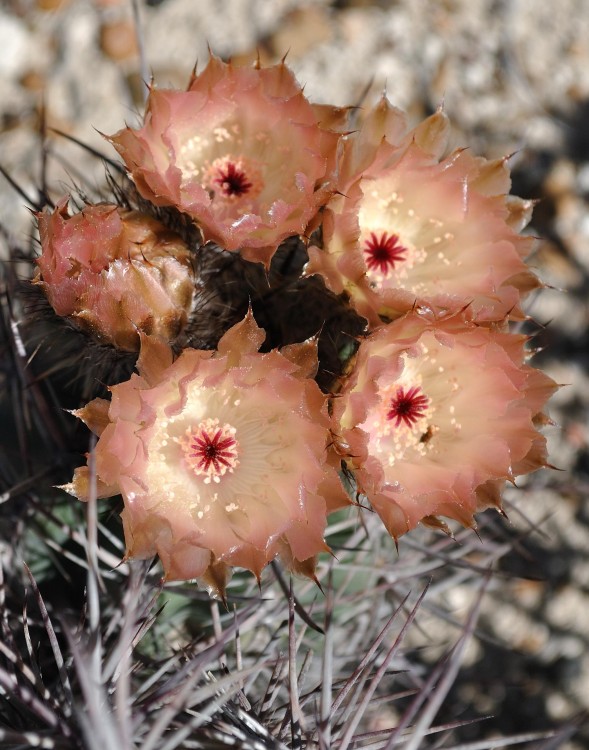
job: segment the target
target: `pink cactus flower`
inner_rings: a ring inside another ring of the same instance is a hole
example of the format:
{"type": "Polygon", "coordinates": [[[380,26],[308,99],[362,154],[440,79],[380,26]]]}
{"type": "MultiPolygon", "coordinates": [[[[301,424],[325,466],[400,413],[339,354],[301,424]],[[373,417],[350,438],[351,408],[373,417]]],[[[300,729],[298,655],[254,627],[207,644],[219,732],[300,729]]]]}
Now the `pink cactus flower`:
{"type": "Polygon", "coordinates": [[[417,305],[443,313],[470,306],[479,321],[500,321],[506,316],[521,317],[520,296],[539,284],[524,262],[534,239],[517,234],[530,218],[533,203],[508,196],[510,178],[506,160],[486,161],[460,149],[443,159],[447,139],[448,123],[441,110],[412,131],[404,132],[404,120],[398,112],[383,102],[368,115],[366,124],[345,143],[341,180],[343,194],[333,201],[324,222],[323,250],[311,246],[306,274],[320,273],[334,293],[348,292],[355,307],[376,328],[382,319],[395,319],[417,305]]]}
{"type": "Polygon", "coordinates": [[[69,216],[66,198],[59,203],[54,211],[39,213],[38,220],[42,252],[37,260],[38,270],[35,283],[41,286],[49,302],[57,314],[68,318],[78,327],[92,333],[99,342],[112,344],[123,350],[136,351],[139,347],[139,331],[172,340],[180,333],[186,323],[193,304],[194,278],[189,249],[180,237],[149,216],[112,205],[102,204],[85,207],[80,213],[69,216]]]}
{"type": "MultiPolygon", "coordinates": [[[[97,494],[102,497],[121,492],[125,505],[123,519],[128,557],[144,558],[159,554],[167,580],[199,578],[220,595],[231,566],[245,567],[259,577],[264,566],[278,555],[294,570],[312,575],[315,555],[328,549],[323,537],[327,513],[349,502],[327,450],[332,424],[327,412],[326,398],[312,379],[317,365],[315,344],[300,344],[262,354],[257,351],[266,336],[250,314],[221,338],[217,352],[185,349],[175,361],[168,345],[143,336],[137,376],[111,388],[111,402],[97,398],[76,414],[100,436],[96,448],[97,494]]],[[[83,500],[90,492],[89,469],[78,469],[72,482],[64,489],[83,500]]]]}
{"type": "Polygon", "coordinates": [[[422,522],[444,528],[439,516],[451,518],[468,527],[475,527],[473,513],[490,505],[500,506],[499,490],[502,483],[546,465],[545,439],[537,430],[543,406],[557,386],[546,375],[526,364],[525,337],[478,326],[456,314],[439,320],[412,312],[372,333],[360,346],[354,369],[334,404],[334,415],[340,424],[335,446],[355,473],[359,491],[365,494],[395,539],[422,522]]]}
{"type": "Polygon", "coordinates": [[[205,70],[192,78],[187,91],[151,89],[143,127],[137,130],[125,128],[110,138],[129,170],[140,193],[155,204],[174,206],[189,215],[198,223],[206,240],[212,240],[228,251],[239,251],[247,259],[268,264],[278,245],[287,237],[304,233],[310,221],[334,191],[333,176],[339,135],[332,127],[341,127],[339,109],[314,107],[308,102],[293,75],[283,63],[266,69],[237,67],[212,56],[205,70]]]}

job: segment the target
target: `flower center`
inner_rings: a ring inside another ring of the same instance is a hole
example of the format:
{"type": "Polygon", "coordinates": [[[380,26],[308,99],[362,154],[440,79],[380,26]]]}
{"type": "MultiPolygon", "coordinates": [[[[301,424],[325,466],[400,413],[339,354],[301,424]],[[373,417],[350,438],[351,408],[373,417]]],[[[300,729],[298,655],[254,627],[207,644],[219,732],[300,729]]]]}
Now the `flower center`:
{"type": "Polygon", "coordinates": [[[238,457],[238,444],[235,438],[236,429],[228,424],[219,427],[219,420],[209,418],[200,423],[196,428],[189,427],[186,431],[185,436],[178,440],[183,450],[185,462],[196,476],[205,476],[204,483],[219,482],[221,477],[235,468],[239,464],[238,457]]]}
{"type": "Polygon", "coordinates": [[[214,178],[213,182],[218,185],[226,196],[240,196],[246,193],[252,187],[252,183],[247,178],[245,172],[240,170],[234,163],[230,162],[224,167],[219,168],[218,175],[214,178]]]}
{"type": "Polygon", "coordinates": [[[430,400],[426,397],[418,386],[413,386],[406,391],[401,385],[396,392],[390,403],[387,415],[388,420],[394,422],[395,427],[399,427],[403,423],[408,427],[412,427],[418,420],[425,416],[430,400]]]}
{"type": "Polygon", "coordinates": [[[262,181],[259,169],[249,160],[244,157],[236,157],[226,156],[214,160],[204,174],[204,186],[210,191],[211,196],[232,202],[246,196],[250,198],[254,197],[260,193],[262,188],[262,181]]]}
{"type": "Polygon", "coordinates": [[[364,250],[366,265],[370,271],[379,271],[385,276],[394,269],[396,264],[405,260],[406,256],[407,250],[400,242],[398,235],[394,234],[389,235],[387,232],[383,232],[379,238],[375,232],[371,232],[370,237],[366,240],[364,250]]]}

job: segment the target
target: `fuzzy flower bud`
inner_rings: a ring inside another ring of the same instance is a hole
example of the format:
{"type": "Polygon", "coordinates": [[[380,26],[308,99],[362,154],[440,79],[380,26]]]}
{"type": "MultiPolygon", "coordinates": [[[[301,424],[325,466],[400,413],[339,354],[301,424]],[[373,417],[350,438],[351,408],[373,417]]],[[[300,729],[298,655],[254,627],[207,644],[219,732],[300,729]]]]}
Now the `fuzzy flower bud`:
{"type": "MultiPolygon", "coordinates": [[[[99,497],[121,492],[125,505],[123,519],[128,556],[143,558],[158,554],[168,580],[199,578],[221,595],[230,566],[249,568],[258,578],[264,566],[279,554],[292,569],[312,575],[316,554],[328,549],[323,539],[327,513],[349,502],[327,451],[331,425],[325,397],[312,378],[317,365],[315,344],[298,344],[261,354],[258,350],[266,336],[250,314],[221,338],[217,352],[185,349],[174,362],[169,346],[144,336],[136,376],[111,388],[112,401],[96,399],[76,414],[100,436],[95,450],[99,497]]],[[[89,495],[89,471],[87,467],[78,470],[66,490],[83,500],[89,495]]]]}
{"type": "Polygon", "coordinates": [[[194,278],[189,250],[180,237],[149,216],[112,205],[103,204],[87,206],[80,213],[70,216],[67,209],[67,199],[63,199],[53,212],[38,213],[38,220],[42,252],[37,261],[38,271],[35,281],[43,290],[56,313],[69,319],[78,327],[91,333],[99,342],[112,344],[122,350],[135,351],[139,349],[139,331],[173,340],[185,326],[193,304],[194,278]]]}
{"type": "Polygon", "coordinates": [[[287,237],[303,233],[320,206],[326,202],[334,190],[332,182],[339,135],[329,128],[334,124],[334,111],[314,107],[308,102],[293,75],[283,63],[266,69],[235,67],[213,56],[205,70],[191,80],[187,91],[151,89],[143,127],[137,130],[126,128],[109,138],[123,159],[140,193],[155,204],[173,206],[189,215],[198,223],[206,240],[212,240],[228,251],[240,251],[247,260],[268,263],[279,244],[287,237]]]}
{"type": "Polygon", "coordinates": [[[469,527],[474,527],[473,513],[490,505],[500,507],[499,486],[506,481],[546,465],[545,439],[537,430],[542,408],[557,386],[546,375],[524,363],[526,337],[477,326],[457,314],[437,321],[412,312],[375,332],[360,345],[355,368],[333,407],[339,423],[340,452],[347,455],[348,466],[355,471],[359,491],[365,494],[393,537],[397,538],[421,522],[445,528],[438,516],[450,517],[469,527]]]}

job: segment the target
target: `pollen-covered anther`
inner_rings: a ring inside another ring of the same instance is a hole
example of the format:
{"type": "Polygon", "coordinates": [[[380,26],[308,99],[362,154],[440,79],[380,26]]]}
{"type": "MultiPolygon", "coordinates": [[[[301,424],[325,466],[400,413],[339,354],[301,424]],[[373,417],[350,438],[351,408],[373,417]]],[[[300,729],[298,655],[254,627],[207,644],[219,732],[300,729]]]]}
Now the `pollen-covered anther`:
{"type": "Polygon", "coordinates": [[[196,428],[190,427],[186,430],[185,436],[178,440],[184,452],[184,459],[186,463],[196,476],[205,476],[204,483],[219,482],[221,477],[238,466],[238,444],[235,438],[236,430],[229,423],[219,427],[219,419],[209,419],[200,422],[196,428]]]}
{"type": "Polygon", "coordinates": [[[377,271],[386,276],[395,269],[395,265],[405,260],[406,258],[407,249],[400,242],[398,235],[383,232],[379,238],[375,232],[371,232],[369,239],[366,240],[364,247],[365,262],[369,271],[377,271]]]}
{"type": "Polygon", "coordinates": [[[399,427],[402,423],[409,427],[415,425],[419,420],[425,416],[429,403],[429,398],[423,394],[419,386],[413,386],[406,391],[402,386],[400,386],[390,404],[389,410],[387,414],[387,419],[394,422],[395,427],[399,427]]]}
{"type": "Polygon", "coordinates": [[[245,198],[250,200],[260,194],[263,188],[263,181],[260,169],[249,159],[242,157],[225,156],[214,160],[205,172],[203,183],[210,193],[213,199],[233,201],[245,198]]]}

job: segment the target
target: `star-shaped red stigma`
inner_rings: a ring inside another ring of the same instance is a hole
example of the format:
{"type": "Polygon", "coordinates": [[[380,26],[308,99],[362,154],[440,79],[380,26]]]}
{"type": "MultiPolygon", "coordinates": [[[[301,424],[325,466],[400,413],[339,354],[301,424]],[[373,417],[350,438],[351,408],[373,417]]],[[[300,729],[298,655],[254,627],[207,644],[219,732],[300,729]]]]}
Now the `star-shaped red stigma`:
{"type": "Polygon", "coordinates": [[[195,475],[206,475],[209,482],[211,477],[216,481],[228,471],[232,471],[238,464],[238,444],[235,438],[235,429],[230,425],[226,424],[221,427],[217,419],[206,419],[198,425],[196,429],[192,428],[187,429],[185,436],[179,440],[184,452],[186,462],[195,475]]]}
{"type": "Polygon", "coordinates": [[[253,184],[248,178],[245,172],[239,168],[231,161],[227,161],[223,166],[218,168],[218,174],[212,181],[220,187],[224,195],[228,197],[240,197],[245,194],[252,188],[253,184]]]}
{"type": "Polygon", "coordinates": [[[401,386],[397,389],[395,397],[392,399],[387,416],[388,420],[394,421],[395,427],[399,427],[402,423],[411,428],[418,420],[424,416],[430,400],[423,394],[418,386],[413,386],[407,391],[401,386]]]}
{"type": "Polygon", "coordinates": [[[375,232],[371,232],[369,239],[366,240],[364,250],[366,265],[370,271],[380,271],[384,276],[394,269],[396,264],[406,259],[407,250],[400,242],[398,235],[394,234],[389,235],[387,232],[383,232],[379,238],[375,232]]]}

